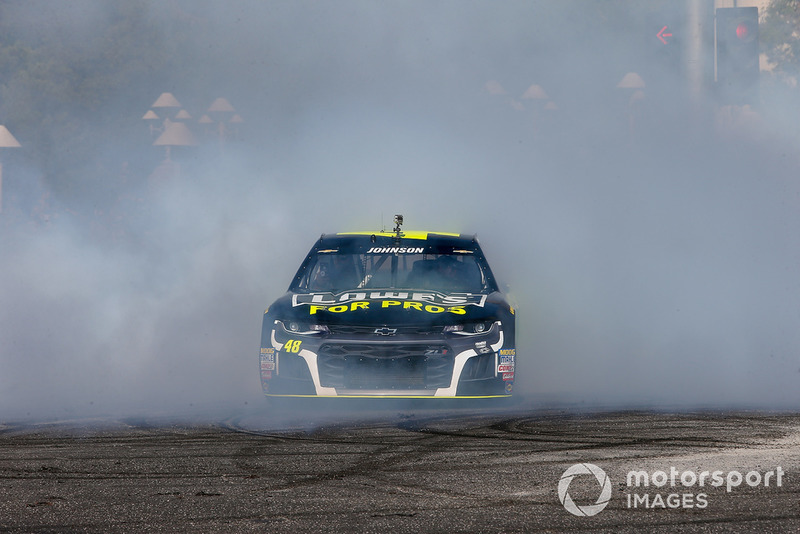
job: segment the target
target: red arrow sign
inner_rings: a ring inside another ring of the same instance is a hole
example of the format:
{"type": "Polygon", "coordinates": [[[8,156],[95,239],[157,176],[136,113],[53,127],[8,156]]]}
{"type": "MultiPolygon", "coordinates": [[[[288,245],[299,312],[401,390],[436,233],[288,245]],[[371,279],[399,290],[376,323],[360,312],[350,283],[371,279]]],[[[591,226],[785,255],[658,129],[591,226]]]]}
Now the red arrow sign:
{"type": "Polygon", "coordinates": [[[660,41],[664,44],[668,44],[667,40],[664,38],[668,37],[672,37],[674,35],[671,33],[665,33],[667,30],[667,26],[665,26],[658,32],[657,36],[660,41]]]}

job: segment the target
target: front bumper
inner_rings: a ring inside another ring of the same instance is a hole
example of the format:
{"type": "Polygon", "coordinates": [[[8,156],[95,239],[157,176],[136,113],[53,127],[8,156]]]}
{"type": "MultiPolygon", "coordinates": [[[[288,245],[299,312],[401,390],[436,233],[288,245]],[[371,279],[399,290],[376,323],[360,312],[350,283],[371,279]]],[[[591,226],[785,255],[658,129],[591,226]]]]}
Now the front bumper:
{"type": "Polygon", "coordinates": [[[378,336],[373,328],[368,335],[301,333],[287,331],[281,321],[274,320],[262,346],[260,358],[262,387],[266,396],[282,396],[412,398],[481,398],[510,396],[514,373],[514,348],[504,348],[504,333],[501,321],[495,321],[487,331],[477,335],[436,334],[378,336]]]}

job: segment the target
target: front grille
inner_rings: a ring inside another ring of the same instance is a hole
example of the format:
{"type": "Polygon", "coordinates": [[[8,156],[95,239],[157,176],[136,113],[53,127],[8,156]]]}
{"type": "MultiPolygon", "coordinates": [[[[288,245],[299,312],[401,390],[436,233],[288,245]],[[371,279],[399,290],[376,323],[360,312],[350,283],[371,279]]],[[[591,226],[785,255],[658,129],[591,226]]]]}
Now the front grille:
{"type": "MultiPolygon", "coordinates": [[[[371,326],[343,324],[327,324],[331,334],[340,335],[353,335],[358,336],[379,335],[375,331],[385,331],[387,327],[383,326],[371,326]]],[[[391,335],[413,335],[418,336],[441,335],[443,331],[443,326],[425,325],[419,325],[417,326],[400,326],[396,327],[390,326],[388,328],[396,331],[391,335]]]]}
{"type": "Polygon", "coordinates": [[[321,346],[318,357],[321,386],[360,390],[383,389],[432,389],[450,386],[455,356],[446,344],[437,344],[367,343],[363,344],[347,343],[326,343],[321,346]]]}

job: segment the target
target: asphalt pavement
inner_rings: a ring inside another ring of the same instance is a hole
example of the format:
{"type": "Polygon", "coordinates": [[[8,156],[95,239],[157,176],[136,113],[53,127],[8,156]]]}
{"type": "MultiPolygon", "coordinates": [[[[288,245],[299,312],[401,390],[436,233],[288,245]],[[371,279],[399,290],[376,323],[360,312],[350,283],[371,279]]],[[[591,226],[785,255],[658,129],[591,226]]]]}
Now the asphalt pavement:
{"type": "Polygon", "coordinates": [[[211,422],[136,417],[0,424],[0,532],[557,532],[800,532],[800,415],[787,413],[604,411],[517,408],[452,410],[426,406],[348,411],[337,416],[337,408],[279,406],[285,417],[277,423],[273,410],[253,410],[211,422]]]}

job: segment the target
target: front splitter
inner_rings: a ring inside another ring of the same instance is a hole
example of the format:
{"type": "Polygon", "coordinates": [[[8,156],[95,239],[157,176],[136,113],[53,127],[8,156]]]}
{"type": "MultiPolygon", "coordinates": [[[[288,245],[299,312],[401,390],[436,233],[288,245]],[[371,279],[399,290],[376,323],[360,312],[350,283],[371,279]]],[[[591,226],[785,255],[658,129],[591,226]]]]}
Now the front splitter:
{"type": "Polygon", "coordinates": [[[423,395],[330,395],[310,395],[288,394],[273,394],[265,393],[265,397],[298,398],[337,399],[429,399],[433,400],[442,399],[481,399],[504,398],[511,398],[513,395],[483,395],[461,396],[445,396],[423,395]]]}

